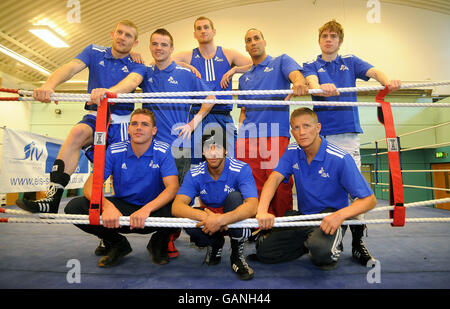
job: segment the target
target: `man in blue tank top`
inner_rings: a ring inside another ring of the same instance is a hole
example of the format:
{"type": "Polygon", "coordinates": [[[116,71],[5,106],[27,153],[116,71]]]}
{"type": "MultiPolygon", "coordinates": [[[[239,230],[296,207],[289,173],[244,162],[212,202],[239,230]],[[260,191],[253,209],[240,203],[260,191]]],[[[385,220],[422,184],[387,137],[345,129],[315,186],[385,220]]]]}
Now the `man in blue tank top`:
{"type": "MultiPolygon", "coordinates": [[[[221,82],[223,75],[229,71],[234,66],[245,66],[251,64],[251,60],[247,57],[232,49],[226,49],[216,45],[214,41],[214,37],[216,33],[213,23],[209,18],[203,16],[196,19],[194,23],[194,37],[198,42],[198,47],[190,51],[180,52],[173,57],[175,61],[183,62],[189,64],[197,69],[202,78],[208,85],[211,91],[216,91],[223,90],[227,91],[232,90],[232,84],[229,82],[226,88],[221,88],[221,82]]],[[[230,113],[233,107],[232,104],[219,104],[213,105],[211,104],[193,105],[190,115],[190,120],[196,116],[202,121],[202,125],[195,130],[193,136],[193,145],[200,145],[203,129],[210,124],[218,123],[225,131],[227,135],[227,147],[229,156],[234,157],[235,142],[237,134],[235,125],[230,113]]],[[[202,151],[201,147],[193,148],[192,163],[197,164],[201,162],[202,151]]],[[[232,99],[231,95],[225,96],[218,96],[217,99],[232,99]]]]}

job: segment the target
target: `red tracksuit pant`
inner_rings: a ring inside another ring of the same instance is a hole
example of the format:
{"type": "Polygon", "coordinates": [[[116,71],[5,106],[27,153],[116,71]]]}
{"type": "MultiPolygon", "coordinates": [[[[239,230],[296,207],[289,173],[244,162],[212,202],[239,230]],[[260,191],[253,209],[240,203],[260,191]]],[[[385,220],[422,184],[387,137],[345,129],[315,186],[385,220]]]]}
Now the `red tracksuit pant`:
{"type": "MultiPolygon", "coordinates": [[[[238,138],[236,145],[236,158],[250,165],[256,184],[259,197],[260,195],[264,184],[273,170],[275,168],[289,143],[289,137],[261,137],[259,138],[238,138]]],[[[269,213],[271,213],[278,217],[284,216],[285,212],[293,209],[293,200],[292,195],[293,179],[291,176],[288,183],[282,182],[278,188],[272,201],[269,207],[269,213]]]]}

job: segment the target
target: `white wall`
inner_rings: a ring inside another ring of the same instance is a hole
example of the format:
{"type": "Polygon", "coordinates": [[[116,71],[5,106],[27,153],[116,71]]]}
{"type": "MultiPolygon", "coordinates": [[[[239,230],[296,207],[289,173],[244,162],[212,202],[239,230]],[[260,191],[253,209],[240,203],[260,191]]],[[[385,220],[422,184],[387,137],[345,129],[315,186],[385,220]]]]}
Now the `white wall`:
{"type": "MultiPolygon", "coordinates": [[[[318,28],[330,19],[335,19],[343,25],[345,34],[344,42],[340,54],[353,53],[384,71],[391,78],[401,79],[404,83],[429,80],[434,81],[450,80],[450,17],[446,15],[426,10],[391,4],[381,3],[381,23],[368,23],[367,14],[372,9],[366,7],[367,1],[355,0],[331,0],[309,1],[286,0],[277,2],[251,5],[227,9],[215,12],[199,12],[197,16],[164,26],[174,37],[175,52],[196,48],[196,42],[193,36],[193,20],[202,14],[212,19],[217,30],[216,44],[235,49],[246,55],[244,43],[244,34],[250,28],[257,28],[262,31],[267,42],[267,52],[274,56],[286,53],[300,63],[314,59],[320,52],[318,44],[318,28]]],[[[449,119],[441,109],[421,108],[396,108],[393,113],[398,135],[431,126],[449,119]]],[[[365,132],[361,137],[362,143],[377,139],[384,138],[384,130],[377,120],[375,108],[360,108],[361,123],[365,132]]],[[[431,130],[418,135],[404,138],[402,147],[412,147],[430,140],[430,144],[448,140],[448,126],[437,130],[431,130]]],[[[152,60],[148,47],[150,33],[140,34],[140,42],[137,51],[141,52],[148,63],[152,60]]],[[[450,86],[433,87],[433,95],[450,94],[450,86]]],[[[403,102],[415,102],[416,97],[402,97],[403,102]]],[[[232,114],[237,123],[239,110],[234,107],[232,114]]],[[[379,84],[374,81],[364,82],[360,81],[357,85],[379,84]]],[[[234,88],[237,88],[238,76],[234,76],[234,88]]]]}
{"type": "MultiPolygon", "coordinates": [[[[193,37],[193,21],[200,15],[209,16],[214,22],[217,30],[216,44],[235,49],[246,55],[243,36],[248,28],[255,27],[261,29],[267,41],[267,52],[274,56],[286,53],[301,63],[315,58],[320,52],[318,45],[318,28],[324,23],[334,18],[345,27],[345,39],[340,53],[353,53],[357,55],[383,70],[390,76],[404,81],[443,80],[450,80],[450,17],[446,15],[425,10],[391,4],[381,3],[381,23],[368,23],[366,16],[370,9],[365,6],[367,1],[357,0],[328,0],[309,1],[287,0],[275,2],[250,5],[213,12],[205,12],[199,11],[197,16],[162,26],[172,33],[175,43],[175,52],[191,49],[197,45],[193,37]]],[[[31,114],[29,110],[22,110],[26,105],[14,103],[8,104],[13,110],[1,114],[0,120],[10,126],[21,126],[37,133],[57,138],[64,139],[72,126],[83,117],[82,103],[62,103],[58,106],[62,111],[62,115],[54,114],[55,105],[33,104],[31,114]]],[[[395,111],[394,117],[399,133],[407,132],[430,126],[448,119],[448,113],[434,109],[404,109],[395,111]]],[[[377,121],[375,109],[370,108],[360,108],[361,123],[366,133],[362,137],[362,142],[385,136],[382,128],[377,121]]],[[[438,141],[448,140],[448,128],[442,128],[419,138],[411,138],[405,141],[408,145],[428,140],[438,141]]],[[[142,54],[148,63],[152,60],[148,49],[149,37],[152,31],[140,34],[140,42],[136,50],[142,54]]],[[[450,87],[434,87],[433,94],[450,94],[450,87]]],[[[233,116],[237,123],[239,110],[234,107],[233,116]]],[[[80,74],[74,79],[82,79],[87,75],[80,74]]],[[[237,75],[233,81],[237,88],[237,75]]],[[[406,101],[410,98],[401,98],[406,101]]]]}
{"type": "MultiPolygon", "coordinates": [[[[343,25],[345,32],[344,44],[341,49],[342,54],[352,53],[357,55],[383,70],[390,76],[406,81],[429,80],[450,80],[450,19],[448,15],[410,7],[385,3],[381,3],[381,23],[368,23],[367,14],[371,9],[366,7],[367,1],[355,0],[331,0],[309,1],[287,0],[260,4],[250,5],[213,12],[199,12],[198,16],[205,15],[213,20],[217,29],[216,42],[228,48],[233,48],[245,54],[244,37],[246,30],[253,27],[258,28],[263,32],[267,42],[267,52],[274,56],[286,53],[301,63],[311,60],[321,52],[318,46],[318,28],[329,20],[335,19],[343,25]]],[[[193,37],[193,22],[197,16],[163,26],[173,35],[175,43],[175,52],[191,49],[197,45],[193,37]]],[[[137,49],[150,61],[151,56],[148,50],[149,33],[143,33],[140,37],[140,43],[137,49]]],[[[445,90],[445,94],[450,94],[450,87],[437,87],[435,94],[445,90]]]]}
{"type": "MultiPolygon", "coordinates": [[[[0,162],[2,157],[3,131],[4,127],[21,130],[30,131],[31,103],[29,102],[25,102],[15,101],[17,102],[0,101],[0,162]]],[[[2,88],[19,89],[32,87],[11,76],[0,72],[0,76],[1,82],[0,87],[2,88]]],[[[18,95],[8,93],[0,93],[0,97],[14,97],[18,95]]],[[[0,163],[0,169],[1,167],[1,161],[0,163]]]]}

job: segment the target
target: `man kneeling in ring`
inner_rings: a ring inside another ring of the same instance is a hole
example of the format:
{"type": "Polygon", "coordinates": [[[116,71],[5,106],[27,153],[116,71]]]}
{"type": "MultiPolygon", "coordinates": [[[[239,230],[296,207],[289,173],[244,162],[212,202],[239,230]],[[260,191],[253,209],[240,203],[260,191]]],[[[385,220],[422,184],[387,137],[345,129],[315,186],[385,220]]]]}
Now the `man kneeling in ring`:
{"type": "Polygon", "coordinates": [[[230,260],[232,269],[241,280],[253,279],[254,273],[245,260],[244,255],[244,245],[251,233],[250,228],[232,228],[228,229],[227,225],[255,216],[258,202],[258,196],[255,182],[249,165],[238,160],[226,157],[226,144],[222,128],[218,127],[213,133],[203,137],[203,155],[206,160],[189,170],[178,192],[173,205],[172,212],[173,216],[188,218],[199,221],[196,228],[186,228],[185,231],[190,235],[191,241],[200,247],[207,247],[205,262],[209,266],[219,264],[221,260],[222,250],[225,240],[223,236],[227,234],[230,238],[231,248],[230,260]],[[195,208],[190,206],[196,197],[199,197],[202,208],[195,208]]]}
{"type": "Polygon", "coordinates": [[[345,229],[341,225],[345,220],[366,212],[376,206],[376,199],[370,187],[358,169],[352,157],[346,152],[329,142],[320,135],[321,126],[314,111],[308,108],[298,108],[291,114],[290,121],[291,131],[296,141],[288,146],[278,164],[265,183],[261,194],[256,218],[261,230],[267,230],[272,228],[274,224],[274,216],[267,211],[276,189],[282,181],[286,181],[292,174],[294,176],[298,199],[298,211],[294,214],[304,214],[331,213],[322,219],[320,226],[302,226],[291,228],[275,229],[270,233],[258,239],[256,258],[264,263],[277,263],[295,259],[309,252],[312,263],[323,269],[332,269],[336,267],[342,248],[342,240],[345,229]],[[349,205],[349,194],[354,201],[349,205]]]}

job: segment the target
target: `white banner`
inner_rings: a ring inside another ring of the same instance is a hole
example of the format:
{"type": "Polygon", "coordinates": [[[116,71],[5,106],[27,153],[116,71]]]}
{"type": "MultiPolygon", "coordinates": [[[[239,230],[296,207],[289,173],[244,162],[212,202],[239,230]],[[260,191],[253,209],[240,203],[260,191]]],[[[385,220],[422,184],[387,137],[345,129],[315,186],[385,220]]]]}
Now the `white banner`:
{"type": "MultiPolygon", "coordinates": [[[[28,132],[5,128],[3,137],[2,160],[0,175],[0,192],[5,193],[24,192],[47,191],[50,180],[50,173],[53,165],[63,141],[28,132]]],[[[89,175],[89,161],[81,150],[78,165],[66,189],[82,188],[89,175]]]]}

